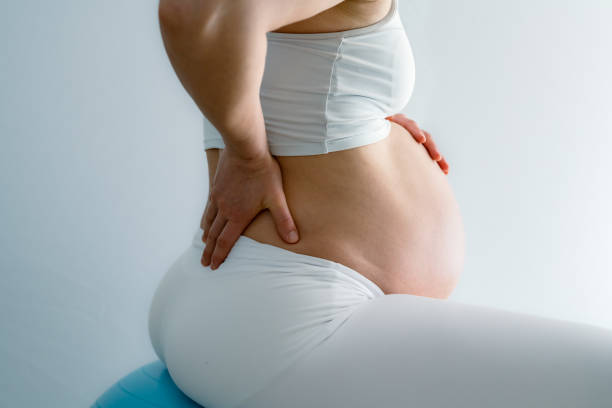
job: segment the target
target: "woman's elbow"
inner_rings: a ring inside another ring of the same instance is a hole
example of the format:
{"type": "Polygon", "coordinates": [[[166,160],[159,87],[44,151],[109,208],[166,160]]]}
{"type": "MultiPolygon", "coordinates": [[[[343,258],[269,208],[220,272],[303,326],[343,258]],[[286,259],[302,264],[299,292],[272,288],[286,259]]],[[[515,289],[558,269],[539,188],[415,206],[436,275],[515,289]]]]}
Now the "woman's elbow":
{"type": "Polygon", "coordinates": [[[180,20],[185,18],[186,15],[188,15],[189,11],[188,9],[191,8],[190,2],[177,0],[160,0],[158,8],[158,16],[160,25],[168,27],[172,27],[180,24],[180,20]]]}
{"type": "Polygon", "coordinates": [[[160,0],[158,8],[158,16],[160,25],[167,29],[187,29],[192,28],[197,25],[201,26],[214,14],[222,0],[160,0]]]}

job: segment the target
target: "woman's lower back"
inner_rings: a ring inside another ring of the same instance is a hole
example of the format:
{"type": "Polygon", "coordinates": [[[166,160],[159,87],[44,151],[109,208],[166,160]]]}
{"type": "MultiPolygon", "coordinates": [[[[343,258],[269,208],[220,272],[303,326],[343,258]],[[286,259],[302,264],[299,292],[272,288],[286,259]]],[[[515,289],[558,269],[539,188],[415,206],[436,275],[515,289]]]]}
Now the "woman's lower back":
{"type": "MultiPolygon", "coordinates": [[[[351,149],[315,156],[276,156],[281,168],[287,201],[300,235],[300,242],[290,245],[279,237],[269,210],[260,212],[242,234],[257,241],[284,248],[294,252],[332,260],[352,268],[377,284],[386,294],[401,293],[440,298],[447,298],[452,292],[463,269],[464,253],[464,230],[459,208],[445,174],[440,169],[437,163],[431,159],[423,145],[419,144],[408,131],[392,121],[389,137],[375,143],[351,149]]],[[[219,150],[207,150],[210,174],[215,172],[219,150]]]]}

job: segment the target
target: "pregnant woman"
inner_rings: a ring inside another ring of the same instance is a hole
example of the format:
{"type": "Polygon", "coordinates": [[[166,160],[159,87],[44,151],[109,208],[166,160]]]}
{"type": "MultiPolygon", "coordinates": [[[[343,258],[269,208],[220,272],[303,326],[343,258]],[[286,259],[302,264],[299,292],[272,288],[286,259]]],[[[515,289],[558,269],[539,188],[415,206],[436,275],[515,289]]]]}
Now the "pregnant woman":
{"type": "Polygon", "coordinates": [[[167,367],[177,386],[196,402],[208,408],[300,407],[603,407],[612,405],[612,332],[603,328],[445,300],[457,285],[464,261],[464,230],[459,208],[447,179],[448,166],[428,134],[399,112],[409,101],[415,84],[415,63],[396,0],[161,0],[159,11],[163,39],[169,58],[183,86],[204,114],[204,145],[208,163],[210,190],[204,214],[190,245],[164,276],[154,296],[149,315],[149,330],[154,350],[167,367]]]}

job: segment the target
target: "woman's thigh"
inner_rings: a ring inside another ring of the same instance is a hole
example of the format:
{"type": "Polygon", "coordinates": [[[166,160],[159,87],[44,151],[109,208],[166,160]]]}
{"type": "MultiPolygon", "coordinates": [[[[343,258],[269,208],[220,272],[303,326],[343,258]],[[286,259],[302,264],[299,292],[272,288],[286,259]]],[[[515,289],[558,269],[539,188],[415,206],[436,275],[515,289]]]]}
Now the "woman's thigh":
{"type": "Polygon", "coordinates": [[[263,389],[242,404],[241,408],[288,407],[297,408],[316,407],[371,408],[416,407],[420,408],[445,407],[513,407],[570,407],[575,408],[612,407],[612,331],[600,327],[446,300],[400,294],[394,294],[376,298],[361,306],[331,337],[279,375],[263,389]]]}

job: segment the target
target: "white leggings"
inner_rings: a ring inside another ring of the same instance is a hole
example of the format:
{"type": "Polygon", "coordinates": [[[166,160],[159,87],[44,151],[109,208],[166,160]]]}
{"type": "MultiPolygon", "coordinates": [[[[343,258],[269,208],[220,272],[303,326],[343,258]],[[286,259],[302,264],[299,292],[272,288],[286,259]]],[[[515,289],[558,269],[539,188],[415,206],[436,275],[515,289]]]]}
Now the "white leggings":
{"type": "Polygon", "coordinates": [[[290,251],[241,236],[217,271],[201,266],[200,259],[204,248],[198,228],[189,247],[164,276],[154,296],[149,315],[149,328],[152,345],[178,387],[196,402],[207,408],[336,408],[407,407],[424,408],[537,407],[612,408],[612,331],[600,327],[451,301],[404,294],[385,295],[379,287],[359,273],[339,263],[290,251]]]}

